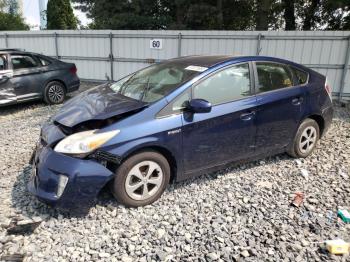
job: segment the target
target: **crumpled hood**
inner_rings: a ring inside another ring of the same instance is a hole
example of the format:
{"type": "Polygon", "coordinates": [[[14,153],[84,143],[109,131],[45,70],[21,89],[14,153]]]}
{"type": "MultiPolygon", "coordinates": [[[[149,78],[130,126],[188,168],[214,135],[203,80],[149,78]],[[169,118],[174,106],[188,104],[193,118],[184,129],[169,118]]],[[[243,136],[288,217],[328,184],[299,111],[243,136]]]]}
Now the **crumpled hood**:
{"type": "Polygon", "coordinates": [[[143,108],[147,105],[147,103],[129,98],[118,94],[109,88],[109,83],[104,85],[100,86],[84,92],[68,101],[62,106],[58,113],[54,116],[52,120],[68,127],[73,127],[81,123],[91,120],[103,120],[126,113],[143,108]]]}

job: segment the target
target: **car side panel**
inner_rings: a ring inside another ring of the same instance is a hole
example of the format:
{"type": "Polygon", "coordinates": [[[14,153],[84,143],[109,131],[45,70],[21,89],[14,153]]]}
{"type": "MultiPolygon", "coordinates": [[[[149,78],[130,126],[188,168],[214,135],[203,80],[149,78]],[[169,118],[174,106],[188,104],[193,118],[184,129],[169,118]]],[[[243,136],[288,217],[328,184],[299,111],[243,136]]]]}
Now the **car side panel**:
{"type": "Polygon", "coordinates": [[[208,168],[254,155],[254,149],[256,130],[254,113],[256,105],[256,99],[254,95],[240,100],[214,106],[211,112],[199,114],[185,113],[183,116],[183,133],[184,169],[186,173],[197,173],[198,170],[204,170],[208,168]],[[242,115],[252,113],[251,119],[242,120],[242,115]]]}
{"type": "MultiPolygon", "coordinates": [[[[184,173],[183,160],[183,149],[178,146],[183,144],[180,132],[184,132],[182,128],[178,131],[181,126],[180,115],[173,116],[162,119],[156,119],[155,116],[167,103],[161,104],[157,104],[155,110],[147,109],[137,114],[122,120],[117,123],[106,128],[105,131],[118,129],[123,130],[116,138],[110,141],[101,149],[121,157],[122,159],[127,157],[134,152],[144,148],[155,147],[163,148],[172,153],[177,165],[177,180],[182,180],[188,177],[188,173],[184,173]],[[151,114],[154,119],[150,119],[151,114]],[[132,141],[129,137],[133,137],[132,141]]],[[[292,107],[294,110],[286,109],[284,105],[280,105],[281,108],[273,109],[269,108],[273,102],[279,103],[279,100],[291,102],[290,99],[294,96],[300,96],[304,91],[306,87],[298,87],[288,88],[280,94],[269,93],[262,99],[258,103],[258,109],[257,114],[261,113],[260,110],[265,104],[266,121],[260,121],[260,123],[278,125],[285,127],[282,131],[278,129],[273,135],[277,138],[283,141],[282,145],[275,145],[273,152],[281,152],[280,147],[285,147],[292,138],[291,132],[294,133],[303,114],[306,114],[301,107],[292,107]],[[281,132],[288,132],[288,138],[281,134],[281,132]]],[[[264,146],[265,145],[261,145],[262,152],[255,152],[252,156],[265,154],[269,154],[264,146]]],[[[265,125],[264,136],[267,137],[270,133],[269,128],[265,125]]],[[[218,167],[221,163],[217,163],[218,167]]],[[[203,173],[206,169],[202,169],[203,173]]]]}
{"type": "MultiPolygon", "coordinates": [[[[13,76],[13,72],[11,63],[8,63],[7,67],[2,70],[0,70],[0,106],[4,105],[13,104],[17,102],[17,98],[15,92],[14,86],[11,80],[13,76]]],[[[5,56],[7,61],[9,61],[9,55],[5,54],[1,55],[5,56]]]]}
{"type": "Polygon", "coordinates": [[[30,99],[34,97],[40,97],[40,93],[39,90],[42,84],[42,80],[40,76],[41,70],[39,65],[39,61],[34,56],[29,53],[22,54],[22,53],[9,54],[9,65],[13,71],[13,76],[11,79],[12,84],[13,84],[16,96],[18,101],[30,99]],[[35,60],[38,64],[38,66],[25,68],[14,69],[12,62],[12,57],[17,55],[24,55],[30,57],[35,60]]]}
{"type": "MultiPolygon", "coordinates": [[[[161,118],[157,118],[141,121],[142,124],[136,126],[127,124],[116,128],[122,130],[115,139],[116,142],[110,141],[103,147],[101,149],[124,159],[134,152],[147,148],[162,149],[170,153],[171,157],[175,160],[177,173],[180,177],[183,172],[182,151],[182,133],[181,125],[182,127],[181,114],[161,118]],[[132,140],[127,139],[127,137],[136,137],[132,140]]],[[[143,118],[142,114],[139,116],[134,115],[137,119],[139,117],[143,118]]]]}
{"type": "Polygon", "coordinates": [[[18,99],[35,96],[41,97],[40,90],[43,84],[43,81],[40,69],[39,67],[37,68],[24,69],[14,70],[13,78],[11,80],[14,86],[16,95],[18,99]]]}
{"type": "Polygon", "coordinates": [[[265,151],[271,151],[283,148],[290,144],[293,138],[302,116],[305,100],[303,87],[291,87],[265,93],[257,94],[258,107],[257,112],[257,125],[256,148],[257,153],[265,151]],[[300,104],[292,102],[297,99],[300,99],[300,104]]]}
{"type": "Polygon", "coordinates": [[[309,85],[305,86],[306,99],[306,109],[303,116],[303,119],[307,118],[307,117],[316,115],[321,116],[324,120],[324,132],[328,129],[331,123],[333,116],[333,107],[332,102],[330,98],[325,89],[325,80],[326,80],[324,76],[312,71],[311,70],[310,75],[309,85]]]}
{"type": "Polygon", "coordinates": [[[0,72],[0,78],[1,76],[0,83],[0,106],[3,105],[9,104],[16,103],[17,99],[15,92],[14,86],[11,80],[11,76],[8,77],[7,75],[10,74],[12,75],[12,72],[11,73],[8,69],[7,71],[0,72]]]}

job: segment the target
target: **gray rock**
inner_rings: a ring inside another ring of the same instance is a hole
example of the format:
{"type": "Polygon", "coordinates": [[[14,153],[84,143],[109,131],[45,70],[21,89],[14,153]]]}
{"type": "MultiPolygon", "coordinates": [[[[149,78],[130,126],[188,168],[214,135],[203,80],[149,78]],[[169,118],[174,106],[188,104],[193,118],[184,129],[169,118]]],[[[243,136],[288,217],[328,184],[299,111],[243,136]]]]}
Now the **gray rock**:
{"type": "Polygon", "coordinates": [[[249,257],[250,255],[249,251],[247,250],[243,250],[240,254],[244,257],[249,257]]]}
{"type": "Polygon", "coordinates": [[[122,261],[123,262],[132,262],[133,260],[133,258],[126,255],[123,255],[121,259],[122,261]]]}
{"type": "Polygon", "coordinates": [[[156,252],[157,256],[160,261],[165,261],[167,257],[168,254],[165,252],[160,250],[156,252]]]}
{"type": "MultiPolygon", "coordinates": [[[[0,258],[12,252],[24,252],[27,261],[131,261],[152,262],[161,260],[170,261],[306,261],[306,251],[309,261],[343,260],[320,251],[315,243],[330,239],[342,238],[348,241],[350,226],[338,223],[336,213],[338,205],[350,210],[348,201],[350,192],[348,185],[349,179],[350,131],[350,113],[341,111],[346,109],[335,107],[335,118],[329,130],[322,138],[313,154],[302,160],[295,160],[283,154],[228,168],[217,172],[170,185],[160,199],[152,205],[134,209],[119,205],[108,192],[102,194],[87,216],[78,218],[61,212],[38,201],[27,192],[26,185],[31,172],[31,167],[28,162],[34,146],[39,137],[40,127],[47,118],[55,113],[61,106],[47,106],[38,102],[0,109],[0,174],[0,258]],[[30,221],[42,223],[34,231],[24,234],[6,235],[10,221],[25,223],[30,221]],[[294,194],[299,191],[304,192],[306,197],[303,206],[297,209],[289,205],[294,194]],[[308,180],[301,175],[302,168],[308,171],[308,180]]],[[[81,88],[86,89],[87,84],[83,83],[81,88]]]]}
{"type": "Polygon", "coordinates": [[[211,261],[214,261],[219,259],[220,257],[217,253],[213,252],[209,253],[205,256],[211,261]]]}
{"type": "Polygon", "coordinates": [[[158,229],[157,232],[157,238],[159,239],[163,238],[166,233],[167,232],[163,229],[158,229]]]}

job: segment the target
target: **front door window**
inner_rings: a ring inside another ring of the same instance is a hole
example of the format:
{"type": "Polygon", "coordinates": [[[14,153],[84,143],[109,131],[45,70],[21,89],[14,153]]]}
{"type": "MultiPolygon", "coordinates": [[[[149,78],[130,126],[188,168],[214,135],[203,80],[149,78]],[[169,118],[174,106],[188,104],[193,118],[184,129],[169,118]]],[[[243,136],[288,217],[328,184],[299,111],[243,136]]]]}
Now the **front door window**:
{"type": "Polygon", "coordinates": [[[193,90],[193,94],[194,98],[199,98],[204,99],[212,103],[212,105],[216,105],[229,102],[243,98],[250,95],[250,82],[249,67],[248,63],[237,65],[221,70],[213,75],[204,80],[195,86],[193,90]]]}

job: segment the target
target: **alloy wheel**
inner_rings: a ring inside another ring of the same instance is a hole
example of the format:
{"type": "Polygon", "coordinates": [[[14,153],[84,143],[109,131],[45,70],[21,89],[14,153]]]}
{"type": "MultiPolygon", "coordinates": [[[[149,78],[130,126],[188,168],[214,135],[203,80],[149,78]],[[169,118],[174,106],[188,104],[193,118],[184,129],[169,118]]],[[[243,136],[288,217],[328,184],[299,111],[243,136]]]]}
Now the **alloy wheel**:
{"type": "Polygon", "coordinates": [[[64,91],[62,86],[58,85],[51,85],[48,91],[48,96],[51,102],[56,103],[61,103],[64,97],[64,91]]]}
{"type": "Polygon", "coordinates": [[[300,138],[299,145],[299,150],[304,154],[309,153],[314,147],[316,143],[317,139],[317,133],[316,128],[312,126],[308,126],[302,133],[300,138]]]}
{"type": "Polygon", "coordinates": [[[126,192],[131,199],[136,200],[145,200],[151,197],[156,194],[161,187],[163,180],[163,172],[160,166],[156,162],[152,161],[142,161],[134,166],[129,172],[126,177],[125,186],[126,192]]]}

